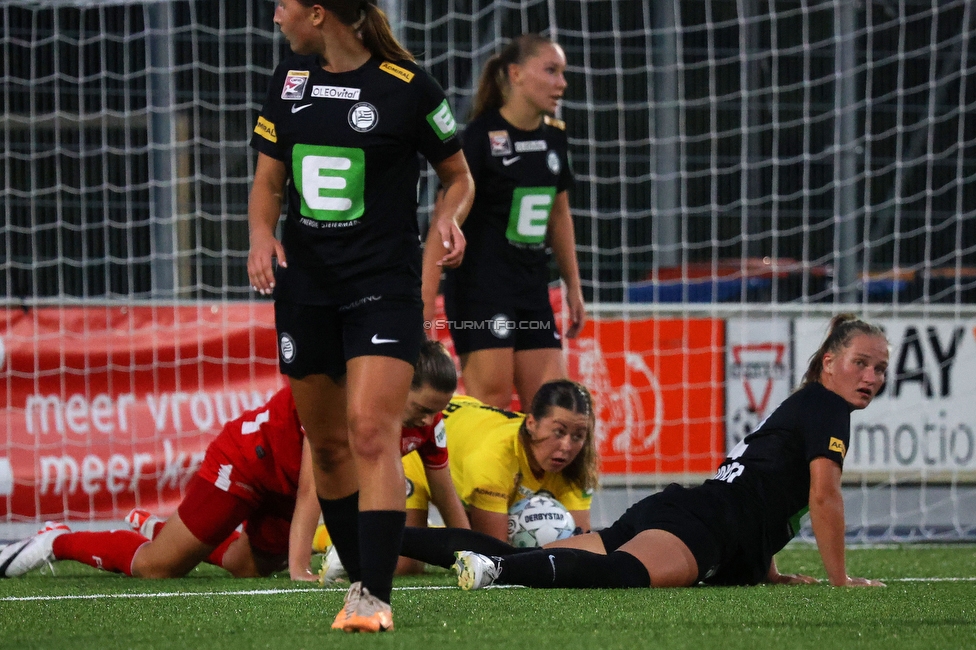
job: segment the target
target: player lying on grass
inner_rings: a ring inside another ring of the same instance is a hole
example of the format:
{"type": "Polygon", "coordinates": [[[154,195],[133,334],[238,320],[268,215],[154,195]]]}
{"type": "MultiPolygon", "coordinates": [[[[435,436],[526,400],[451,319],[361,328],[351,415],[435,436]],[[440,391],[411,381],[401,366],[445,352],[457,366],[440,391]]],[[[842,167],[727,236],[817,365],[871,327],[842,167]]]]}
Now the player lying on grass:
{"type": "Polygon", "coordinates": [[[812,358],[801,386],[731,452],[712,479],[692,489],[674,485],[633,505],[607,529],[554,542],[539,550],[515,549],[495,539],[468,531],[412,529],[404,539],[402,554],[448,567],[456,550],[459,585],[466,590],[494,584],[516,584],[537,587],[680,587],[698,584],[751,585],[766,581],[783,584],[818,582],[810,576],[779,574],[773,557],[798,531],[800,517],[808,511],[819,551],[831,586],[883,586],[879,581],[849,577],[846,570],[844,506],[841,491],[841,473],[850,438],[850,412],[867,407],[883,385],[888,362],[888,342],[882,330],[848,314],[833,318],[827,338],[812,358]]]}
{"type": "MultiPolygon", "coordinates": [[[[536,393],[527,415],[504,410],[465,396],[455,396],[445,410],[443,419],[449,454],[451,479],[467,510],[471,528],[503,541],[508,540],[508,511],[515,502],[541,491],[549,493],[571,513],[578,527],[587,532],[590,526],[590,505],[597,478],[594,432],[595,422],[591,395],[584,386],[568,380],[555,380],[543,384],[536,393]]],[[[428,505],[431,500],[440,510],[433,485],[428,484],[429,472],[425,473],[419,460],[413,454],[404,456],[403,462],[408,488],[407,503],[408,531],[426,526],[428,505]]],[[[335,554],[330,552],[323,570],[323,582],[328,584],[345,576],[335,554]]],[[[417,573],[423,571],[424,563],[416,560],[411,565],[402,558],[397,573],[417,573]]]]}
{"type": "MultiPolygon", "coordinates": [[[[316,580],[309,570],[311,543],[320,513],[312,478],[310,451],[299,421],[289,387],[277,392],[268,403],[228,423],[208,447],[200,469],[189,482],[185,496],[176,513],[164,522],[153,517],[140,522],[142,532],[119,530],[103,532],[72,532],[64,525],[49,525],[37,535],[0,549],[0,577],[18,576],[53,560],[74,560],[99,568],[141,578],[181,577],[203,561],[223,567],[236,577],[258,577],[282,570],[287,562],[292,580],[316,580]],[[243,533],[234,530],[243,522],[243,533]]],[[[436,505],[451,526],[467,527],[467,519],[450,478],[446,448],[434,432],[457,385],[454,362],[441,344],[429,341],[422,346],[402,420],[401,452],[420,452],[436,505]]]]}

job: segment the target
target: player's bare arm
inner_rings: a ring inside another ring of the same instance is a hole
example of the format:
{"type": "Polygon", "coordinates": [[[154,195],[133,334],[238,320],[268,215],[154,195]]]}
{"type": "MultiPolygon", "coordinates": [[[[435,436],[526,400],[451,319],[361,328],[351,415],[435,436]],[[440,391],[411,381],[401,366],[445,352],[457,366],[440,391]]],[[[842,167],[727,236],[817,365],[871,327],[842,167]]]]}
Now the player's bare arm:
{"type": "Polygon", "coordinates": [[[569,311],[570,325],[566,332],[567,337],[576,338],[586,321],[586,312],[582,294],[580,277],[575,248],[575,232],[569,205],[568,192],[564,191],[556,195],[549,222],[548,239],[562,279],[566,287],[566,300],[569,311]]]}
{"type": "Polygon", "coordinates": [[[444,520],[446,526],[453,528],[470,528],[468,517],[456,492],[448,466],[440,469],[425,468],[431,495],[431,501],[437,508],[444,520]]]}
{"type": "Polygon", "coordinates": [[[259,152],[254,179],[250,195],[248,211],[250,246],[247,267],[249,279],[253,288],[263,295],[269,295],[274,287],[274,270],[272,259],[276,257],[282,266],[287,266],[284,249],[275,236],[275,229],[279,220],[286,175],[285,164],[259,152]]]}
{"type": "Polygon", "coordinates": [[[302,446],[302,455],[298,489],[289,535],[288,560],[290,579],[301,581],[315,581],[318,577],[311,572],[310,566],[312,543],[319,519],[320,509],[316,493],[313,475],[313,466],[309,444],[306,438],[302,446]]]}

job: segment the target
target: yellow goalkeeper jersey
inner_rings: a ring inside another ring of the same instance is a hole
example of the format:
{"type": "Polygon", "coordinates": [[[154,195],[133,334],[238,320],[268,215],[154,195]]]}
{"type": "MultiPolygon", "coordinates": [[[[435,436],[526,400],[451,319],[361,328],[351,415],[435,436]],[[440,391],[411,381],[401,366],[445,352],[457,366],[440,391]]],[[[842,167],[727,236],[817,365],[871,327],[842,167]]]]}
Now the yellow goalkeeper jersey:
{"type": "Polygon", "coordinates": [[[486,405],[471,397],[455,395],[444,412],[451,475],[459,496],[466,507],[475,507],[486,511],[507,514],[511,505],[517,501],[541,491],[549,492],[570,511],[589,510],[592,496],[566,480],[561,473],[545,472],[541,478],[536,478],[530,468],[525,450],[519,440],[518,431],[526,415],[486,405]]]}

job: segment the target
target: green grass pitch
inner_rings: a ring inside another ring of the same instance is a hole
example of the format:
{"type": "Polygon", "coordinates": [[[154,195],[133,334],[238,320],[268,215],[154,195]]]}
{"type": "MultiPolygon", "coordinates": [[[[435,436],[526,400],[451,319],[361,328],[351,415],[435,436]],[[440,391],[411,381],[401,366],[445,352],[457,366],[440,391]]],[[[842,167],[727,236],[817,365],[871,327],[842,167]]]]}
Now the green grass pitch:
{"type": "MultiPolygon", "coordinates": [[[[394,595],[395,632],[379,635],[348,635],[328,629],[343,600],[342,590],[300,585],[283,578],[235,580],[219,569],[204,566],[181,580],[143,581],[106,574],[69,561],[56,564],[54,577],[47,568],[0,583],[0,647],[54,650],[65,648],[202,648],[207,650],[261,648],[397,648],[434,650],[445,647],[547,650],[641,648],[751,650],[766,648],[976,648],[976,545],[909,545],[848,549],[850,574],[888,580],[886,589],[834,589],[824,586],[615,590],[537,590],[511,588],[464,592],[453,586],[452,574],[435,569],[420,577],[397,579],[394,595]]],[[[778,556],[780,571],[824,576],[817,551],[809,545],[794,544],[778,556]]]]}

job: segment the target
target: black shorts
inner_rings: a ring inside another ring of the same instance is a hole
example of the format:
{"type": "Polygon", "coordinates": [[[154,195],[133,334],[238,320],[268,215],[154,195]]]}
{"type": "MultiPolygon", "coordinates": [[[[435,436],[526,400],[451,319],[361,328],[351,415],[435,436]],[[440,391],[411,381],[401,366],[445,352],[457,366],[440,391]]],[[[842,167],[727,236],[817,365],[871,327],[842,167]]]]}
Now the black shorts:
{"type": "Polygon", "coordinates": [[[561,337],[557,328],[553,311],[547,300],[530,309],[516,307],[510,302],[490,299],[482,301],[458,300],[451,294],[445,293],[445,311],[457,355],[488,349],[512,348],[516,351],[542,349],[561,349],[561,337]]]}
{"type": "Polygon", "coordinates": [[[761,542],[742,544],[739,540],[743,539],[742,519],[736,507],[707,484],[693,488],[686,488],[672,483],[663,491],[645,498],[633,505],[611,526],[599,532],[607,552],[612,552],[645,530],[664,530],[678,537],[691,550],[698,566],[698,580],[712,584],[735,585],[757,584],[766,579],[770,559],[764,555],[761,542]]]}
{"type": "Polygon", "coordinates": [[[275,300],[275,319],[278,338],[279,364],[281,373],[297,379],[313,374],[324,374],[338,382],[346,373],[346,361],[359,356],[382,356],[400,359],[412,365],[416,363],[422,343],[426,338],[423,328],[423,305],[419,299],[401,298],[385,299],[371,295],[339,306],[298,304],[281,300],[275,300]]]}

